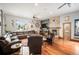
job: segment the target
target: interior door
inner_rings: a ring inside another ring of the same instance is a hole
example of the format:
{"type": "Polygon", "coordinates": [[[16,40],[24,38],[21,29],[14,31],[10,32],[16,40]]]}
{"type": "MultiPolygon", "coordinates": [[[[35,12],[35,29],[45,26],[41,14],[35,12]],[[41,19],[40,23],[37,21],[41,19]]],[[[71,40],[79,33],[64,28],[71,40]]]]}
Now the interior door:
{"type": "Polygon", "coordinates": [[[71,23],[70,22],[68,23],[64,23],[63,26],[63,34],[64,40],[70,40],[71,38],[71,23]]]}

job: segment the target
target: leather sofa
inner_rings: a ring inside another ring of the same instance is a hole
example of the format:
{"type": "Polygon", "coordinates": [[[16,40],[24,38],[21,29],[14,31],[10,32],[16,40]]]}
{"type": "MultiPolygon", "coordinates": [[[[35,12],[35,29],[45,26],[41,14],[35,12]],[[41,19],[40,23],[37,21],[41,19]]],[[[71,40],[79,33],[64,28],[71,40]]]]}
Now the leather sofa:
{"type": "Polygon", "coordinates": [[[20,51],[20,47],[13,49],[11,47],[12,45],[17,43],[21,43],[21,41],[17,41],[17,42],[10,43],[6,40],[5,39],[4,37],[0,37],[0,55],[9,55],[14,53],[18,51],[19,49],[20,51]]]}

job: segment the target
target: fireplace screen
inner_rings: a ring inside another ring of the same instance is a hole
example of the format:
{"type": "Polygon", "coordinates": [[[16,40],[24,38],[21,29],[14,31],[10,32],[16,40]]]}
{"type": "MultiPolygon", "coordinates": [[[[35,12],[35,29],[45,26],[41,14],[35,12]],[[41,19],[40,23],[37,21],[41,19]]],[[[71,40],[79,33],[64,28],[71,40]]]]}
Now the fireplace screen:
{"type": "Polygon", "coordinates": [[[57,35],[57,30],[52,30],[52,33],[54,33],[54,35],[57,35]]]}

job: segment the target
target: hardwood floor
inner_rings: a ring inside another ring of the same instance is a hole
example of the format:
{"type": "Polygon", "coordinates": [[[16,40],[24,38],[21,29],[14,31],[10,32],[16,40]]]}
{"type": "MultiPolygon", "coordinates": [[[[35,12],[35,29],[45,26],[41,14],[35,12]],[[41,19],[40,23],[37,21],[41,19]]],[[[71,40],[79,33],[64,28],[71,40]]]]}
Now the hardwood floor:
{"type": "MultiPolygon", "coordinates": [[[[51,45],[50,45],[45,42],[43,43],[42,50],[42,55],[79,55],[79,42],[66,40],[60,39],[55,39],[53,44],[51,45]]],[[[26,45],[27,41],[26,43],[24,39],[22,43],[25,43],[26,45]]]]}
{"type": "Polygon", "coordinates": [[[50,45],[45,46],[47,47],[43,47],[42,54],[43,55],[65,55],[65,53],[64,53],[59,50],[57,50],[59,49],[55,47],[50,45]]]}
{"type": "Polygon", "coordinates": [[[59,39],[56,39],[53,44],[54,45],[51,45],[47,44],[43,45],[42,50],[42,55],[79,55],[79,42],[71,41],[59,39]]]}

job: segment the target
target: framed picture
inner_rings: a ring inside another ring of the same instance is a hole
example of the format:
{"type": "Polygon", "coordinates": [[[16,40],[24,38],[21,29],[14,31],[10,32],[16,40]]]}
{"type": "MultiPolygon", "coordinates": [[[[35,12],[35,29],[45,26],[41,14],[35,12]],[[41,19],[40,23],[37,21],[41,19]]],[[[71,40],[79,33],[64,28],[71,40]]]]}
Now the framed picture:
{"type": "Polygon", "coordinates": [[[75,19],[74,24],[74,36],[79,36],[79,19],[75,19]]]}

